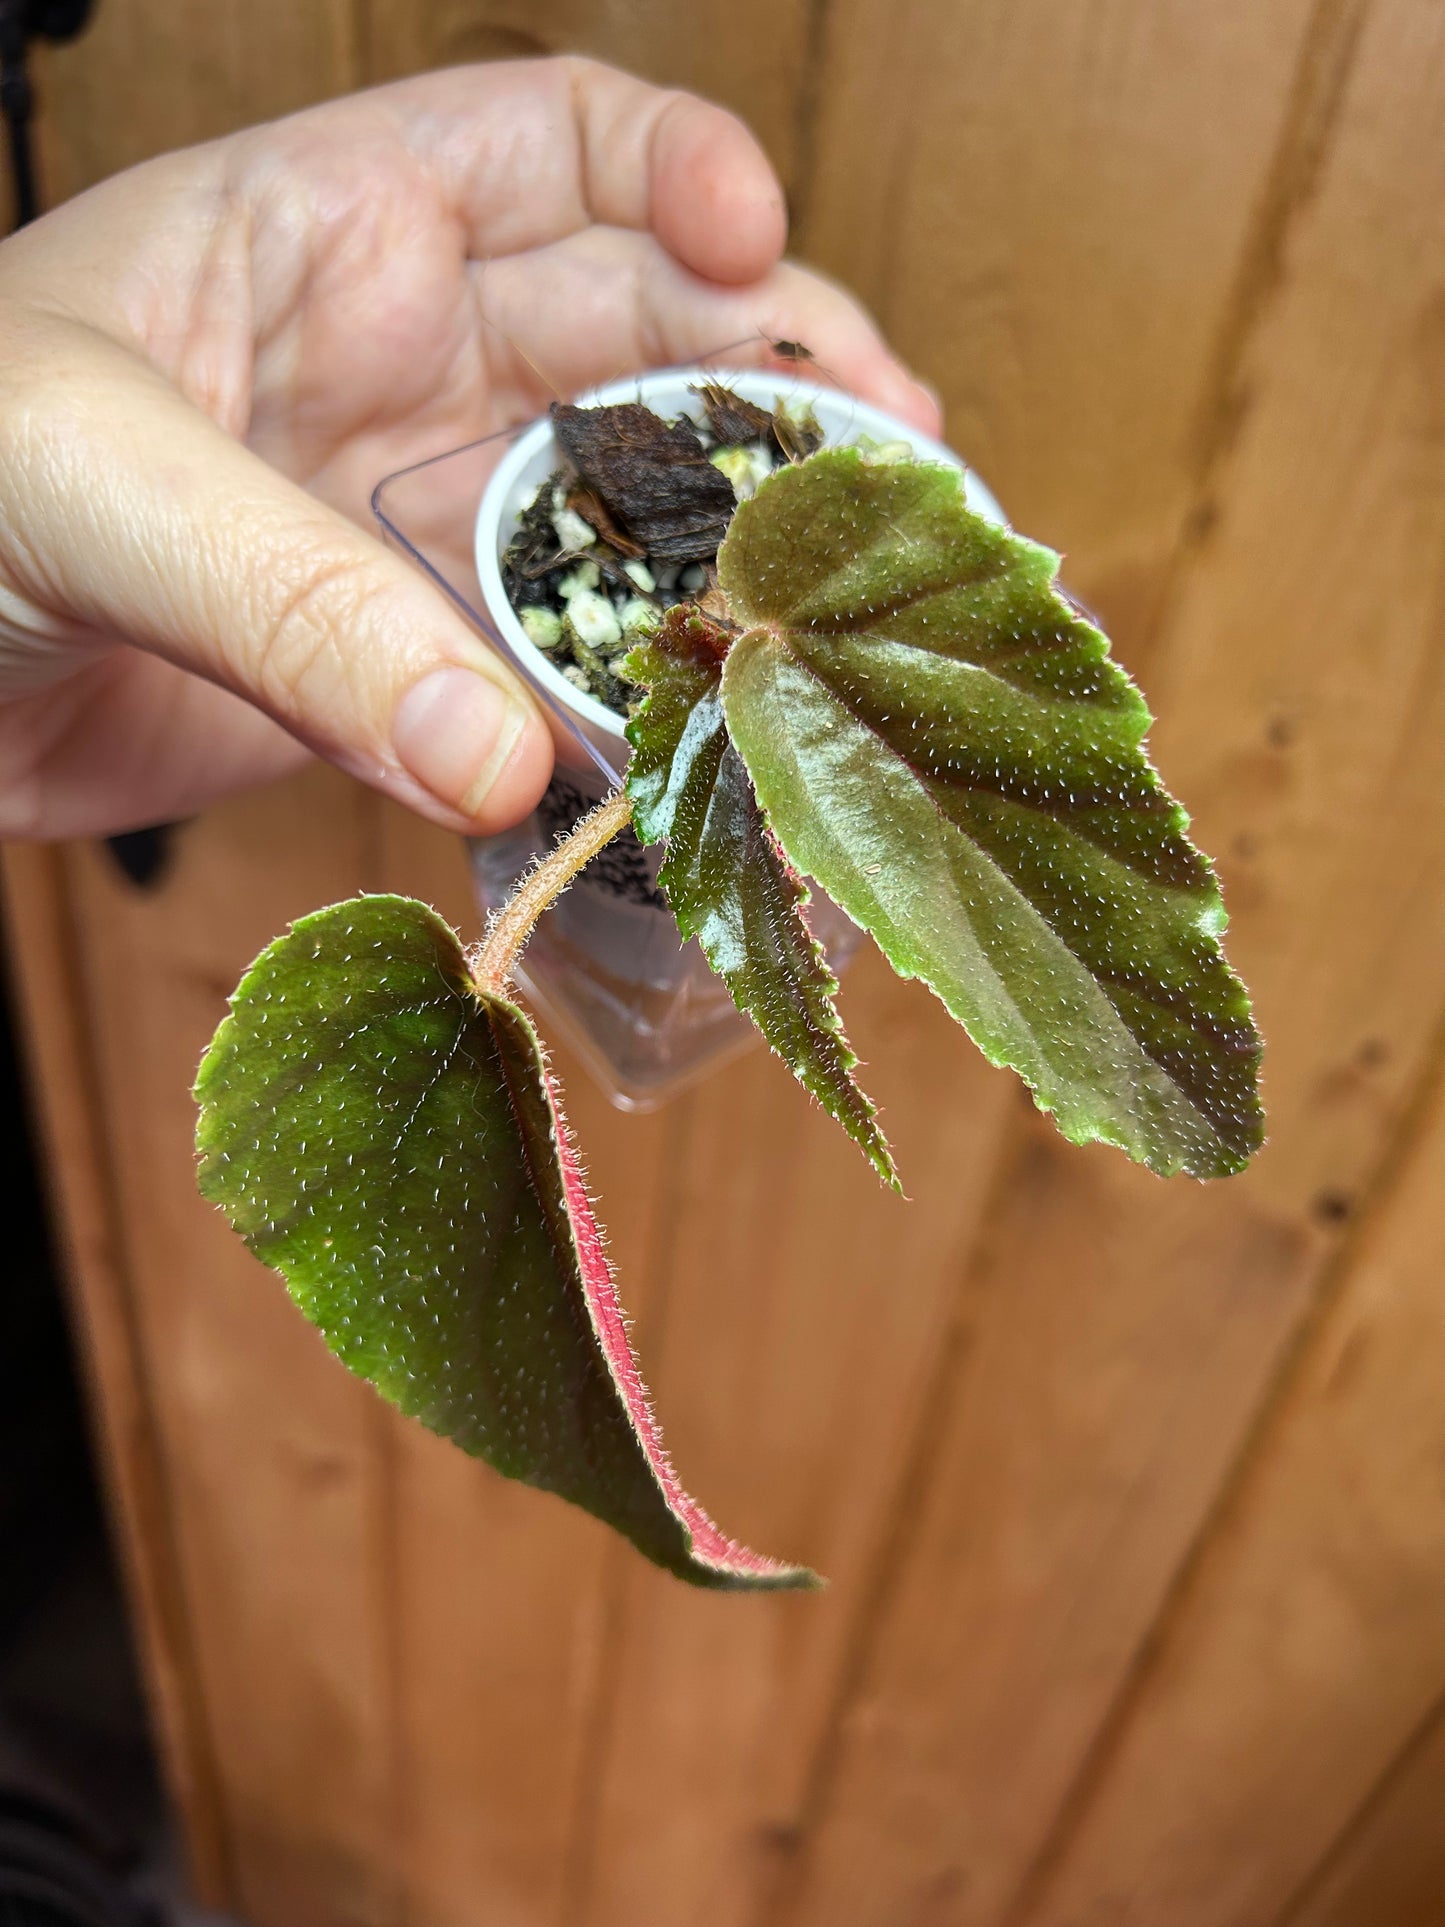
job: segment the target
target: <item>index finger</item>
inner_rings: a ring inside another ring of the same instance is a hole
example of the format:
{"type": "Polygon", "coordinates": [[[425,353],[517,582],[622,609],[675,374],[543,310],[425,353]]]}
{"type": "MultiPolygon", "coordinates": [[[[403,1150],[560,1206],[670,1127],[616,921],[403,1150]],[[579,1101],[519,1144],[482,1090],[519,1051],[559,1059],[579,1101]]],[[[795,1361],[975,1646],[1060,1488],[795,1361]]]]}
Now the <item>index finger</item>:
{"type": "MultiPolygon", "coordinates": [[[[664,90],[614,68],[585,58],[567,56],[443,71],[396,84],[361,100],[384,106],[411,152],[424,164],[463,224],[468,253],[474,260],[532,250],[596,224],[651,232],[678,261],[708,280],[743,284],[763,276],[782,255],[787,228],[783,190],[760,144],[739,119],[711,102],[679,90],[664,90]]],[[[317,114],[343,114],[354,103],[339,103],[317,114]]]]}

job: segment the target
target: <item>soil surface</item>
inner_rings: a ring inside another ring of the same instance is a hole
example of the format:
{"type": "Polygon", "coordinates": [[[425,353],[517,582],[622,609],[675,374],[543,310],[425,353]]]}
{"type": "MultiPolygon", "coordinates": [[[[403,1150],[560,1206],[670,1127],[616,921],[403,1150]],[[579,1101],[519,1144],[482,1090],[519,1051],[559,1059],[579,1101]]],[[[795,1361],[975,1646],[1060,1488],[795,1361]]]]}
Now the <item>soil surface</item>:
{"type": "Polygon", "coordinates": [[[738,502],[749,497],[776,467],[814,453],[824,438],[809,408],[761,408],[718,383],[695,387],[700,406],[698,420],[684,414],[669,422],[638,402],[588,408],[555,403],[549,413],[563,462],[541,485],[523,511],[502,563],[503,584],[529,638],[577,689],[625,716],[638,691],[620,672],[624,657],[675,603],[693,602],[710,615],[725,613],[716,575],[716,556],[738,502]]]}

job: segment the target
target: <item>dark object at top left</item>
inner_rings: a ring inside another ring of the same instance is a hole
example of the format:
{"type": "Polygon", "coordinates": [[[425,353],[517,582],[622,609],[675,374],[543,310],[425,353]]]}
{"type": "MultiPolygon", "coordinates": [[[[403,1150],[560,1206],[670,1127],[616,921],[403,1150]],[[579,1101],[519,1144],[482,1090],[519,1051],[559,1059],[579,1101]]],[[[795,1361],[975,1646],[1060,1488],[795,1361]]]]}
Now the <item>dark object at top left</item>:
{"type": "Polygon", "coordinates": [[[14,182],[14,225],[21,228],[40,212],[30,129],[35,100],[25,59],[30,41],[41,38],[57,42],[71,39],[86,26],[94,10],[95,0],[0,0],[0,113],[6,123],[14,182]]]}
{"type": "Polygon", "coordinates": [[[59,42],[75,37],[88,23],[95,9],[95,0],[0,0],[0,13],[18,13],[23,30],[27,35],[59,42]]]}

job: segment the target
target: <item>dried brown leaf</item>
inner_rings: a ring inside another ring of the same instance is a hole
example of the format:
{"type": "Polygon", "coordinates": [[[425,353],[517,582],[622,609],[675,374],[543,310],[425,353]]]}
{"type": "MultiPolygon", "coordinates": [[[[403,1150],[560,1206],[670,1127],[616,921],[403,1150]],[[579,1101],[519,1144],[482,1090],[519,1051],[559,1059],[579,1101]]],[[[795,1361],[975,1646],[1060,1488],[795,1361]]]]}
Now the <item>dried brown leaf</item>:
{"type": "Polygon", "coordinates": [[[684,564],[715,556],[737,505],[731,483],[710,461],[693,424],[684,418],[669,424],[638,402],[595,408],[553,403],[550,413],[556,438],[584,483],[600,497],[612,515],[656,563],[684,564]]]}

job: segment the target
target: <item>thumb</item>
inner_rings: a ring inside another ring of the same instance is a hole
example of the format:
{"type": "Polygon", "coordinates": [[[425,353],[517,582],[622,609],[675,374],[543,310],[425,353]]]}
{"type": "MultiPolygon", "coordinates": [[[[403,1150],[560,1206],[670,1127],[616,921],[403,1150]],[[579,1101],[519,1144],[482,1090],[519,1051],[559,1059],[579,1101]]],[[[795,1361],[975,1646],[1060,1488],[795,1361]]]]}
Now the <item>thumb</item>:
{"type": "MultiPolygon", "coordinates": [[[[447,827],[485,833],[508,826],[530,810],[547,781],[552,759],[551,735],[524,685],[418,573],[353,524],[284,478],[184,399],[157,371],[112,340],[73,323],[34,315],[13,328],[13,309],[0,333],[0,440],[10,457],[0,474],[0,612],[8,585],[41,615],[31,633],[119,638],[241,695],[321,755],[447,827]]],[[[92,653],[55,642],[57,674],[92,653]]]]}

